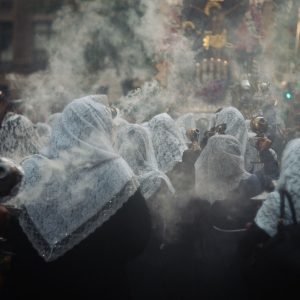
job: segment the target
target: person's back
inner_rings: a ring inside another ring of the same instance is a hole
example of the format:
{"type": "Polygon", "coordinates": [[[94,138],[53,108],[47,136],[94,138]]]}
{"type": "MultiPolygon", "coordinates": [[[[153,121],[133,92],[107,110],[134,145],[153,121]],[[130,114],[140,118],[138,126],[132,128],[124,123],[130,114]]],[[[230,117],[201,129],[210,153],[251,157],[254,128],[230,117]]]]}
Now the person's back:
{"type": "Polygon", "coordinates": [[[248,230],[240,245],[240,253],[244,263],[244,274],[247,282],[253,290],[254,285],[257,293],[264,293],[268,296],[271,287],[275,294],[283,296],[291,295],[299,292],[298,282],[300,274],[300,269],[297,264],[299,248],[291,248],[283,246],[280,256],[278,256],[276,250],[265,246],[276,239],[278,232],[279,224],[285,226],[293,223],[292,214],[288,202],[289,196],[295,209],[296,221],[300,222],[300,193],[299,186],[300,176],[299,172],[300,150],[300,140],[296,139],[289,143],[283,153],[280,177],[277,183],[276,190],[268,195],[267,199],[263,203],[256,216],[252,226],[248,230]],[[281,216],[281,201],[285,198],[284,217],[281,216]],[[289,262],[296,258],[294,263],[289,262]]]}

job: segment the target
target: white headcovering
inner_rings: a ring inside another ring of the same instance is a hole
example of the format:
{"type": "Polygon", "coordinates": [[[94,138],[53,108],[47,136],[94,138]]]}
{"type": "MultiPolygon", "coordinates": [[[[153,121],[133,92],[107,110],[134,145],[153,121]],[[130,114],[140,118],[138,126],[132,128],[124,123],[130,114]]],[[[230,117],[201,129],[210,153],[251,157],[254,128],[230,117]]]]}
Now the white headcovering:
{"type": "Polygon", "coordinates": [[[133,170],[136,175],[137,175],[140,182],[140,188],[143,195],[146,199],[150,198],[160,187],[162,180],[164,180],[171,192],[175,193],[175,191],[168,177],[162,172],[158,170],[158,168],[150,135],[147,129],[137,124],[129,124],[122,127],[118,130],[115,144],[118,151],[133,170]]]}
{"type": "MultiPolygon", "coordinates": [[[[277,183],[276,190],[268,195],[262,206],[259,210],[255,219],[256,224],[272,237],[276,234],[278,221],[280,214],[280,196],[278,192],[279,189],[284,189],[288,191],[292,197],[297,217],[297,221],[300,222],[300,139],[295,139],[288,143],[284,151],[282,158],[281,170],[280,177],[277,183]]],[[[288,203],[286,198],[285,203],[285,224],[289,224],[292,223],[292,218],[288,203]]]]}
{"type": "Polygon", "coordinates": [[[229,135],[215,135],[209,139],[207,144],[201,153],[195,164],[196,186],[196,193],[201,199],[206,200],[212,203],[218,200],[227,200],[230,195],[238,186],[241,180],[248,178],[251,175],[244,170],[244,162],[241,150],[241,146],[237,139],[229,135]]]}
{"type": "Polygon", "coordinates": [[[110,218],[136,191],[138,184],[130,167],[113,149],[111,144],[112,122],[110,111],[103,105],[94,101],[90,98],[86,97],[74,101],[67,105],[54,128],[47,152],[47,157],[40,155],[34,155],[24,160],[22,164],[25,174],[23,189],[10,205],[14,205],[22,211],[19,218],[20,224],[31,242],[41,256],[47,261],[54,260],[83,240],[98,227],[110,218]]]}
{"type": "Polygon", "coordinates": [[[158,164],[158,168],[165,173],[173,169],[177,162],[181,162],[183,153],[187,148],[185,143],[184,138],[181,133],[174,120],[167,114],[163,113],[155,116],[148,122],[146,126],[148,126],[150,130],[152,137],[152,141],[154,149],[156,159],[158,164]]]}
{"type": "Polygon", "coordinates": [[[60,112],[52,114],[48,117],[47,122],[47,123],[50,127],[54,127],[55,125],[55,124],[62,114],[63,113],[58,113],[60,112]]]}
{"type": "Polygon", "coordinates": [[[225,133],[234,137],[240,142],[242,151],[242,155],[244,155],[246,150],[247,139],[248,139],[246,123],[244,118],[240,111],[233,107],[225,107],[227,108],[223,108],[220,112],[216,113],[216,116],[214,120],[212,120],[213,123],[211,127],[221,125],[219,124],[225,123],[227,127],[225,133]]]}
{"type": "Polygon", "coordinates": [[[1,125],[0,132],[0,156],[5,157],[12,159],[17,162],[19,162],[25,157],[32,154],[38,153],[41,146],[40,140],[38,135],[31,121],[25,117],[21,115],[11,113],[7,113],[1,125]]]}

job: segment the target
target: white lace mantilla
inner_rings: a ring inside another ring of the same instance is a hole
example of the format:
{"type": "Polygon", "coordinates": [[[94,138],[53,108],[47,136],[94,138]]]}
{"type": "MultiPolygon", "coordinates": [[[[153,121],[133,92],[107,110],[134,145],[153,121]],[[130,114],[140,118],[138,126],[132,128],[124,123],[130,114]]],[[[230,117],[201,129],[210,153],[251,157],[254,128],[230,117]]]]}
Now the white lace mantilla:
{"type": "Polygon", "coordinates": [[[174,189],[168,177],[161,171],[159,171],[150,135],[147,129],[137,124],[129,124],[118,129],[116,141],[116,148],[138,177],[140,184],[141,191],[145,199],[149,199],[160,187],[162,180],[164,180],[170,191],[174,193],[174,189]]]}
{"type": "Polygon", "coordinates": [[[231,192],[237,188],[241,180],[248,178],[251,175],[244,170],[244,162],[241,151],[241,146],[237,139],[229,135],[215,135],[209,139],[207,144],[201,153],[195,164],[196,186],[196,192],[199,197],[212,203],[218,200],[223,200],[227,199],[231,192]]]}
{"type": "Polygon", "coordinates": [[[21,210],[19,221],[24,231],[33,245],[41,256],[47,261],[53,261],[84,239],[107,220],[134,194],[138,187],[138,182],[129,166],[113,149],[111,144],[112,122],[111,114],[106,107],[90,98],[85,97],[71,102],[64,110],[58,122],[54,127],[48,148],[44,155],[34,155],[24,160],[22,164],[25,174],[22,190],[17,197],[9,204],[21,210]]]}
{"type": "Polygon", "coordinates": [[[243,116],[236,108],[232,107],[226,107],[216,114],[216,116],[214,120],[212,120],[212,126],[217,126],[224,123],[227,125],[225,133],[234,137],[239,141],[241,145],[242,155],[244,155],[245,154],[248,136],[246,123],[244,118],[243,116]]]}
{"type": "Polygon", "coordinates": [[[158,164],[158,168],[165,173],[173,169],[173,168],[177,163],[182,161],[182,157],[183,153],[187,148],[186,144],[182,135],[174,120],[167,114],[163,113],[156,116],[151,119],[146,125],[150,130],[152,137],[152,141],[154,149],[156,159],[158,164]]]}

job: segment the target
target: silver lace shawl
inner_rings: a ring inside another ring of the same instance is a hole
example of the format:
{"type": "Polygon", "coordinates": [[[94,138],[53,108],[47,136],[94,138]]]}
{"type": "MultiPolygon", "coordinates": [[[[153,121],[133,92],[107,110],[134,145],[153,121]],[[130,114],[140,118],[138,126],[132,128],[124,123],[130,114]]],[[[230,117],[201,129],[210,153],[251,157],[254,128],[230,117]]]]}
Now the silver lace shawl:
{"type": "Polygon", "coordinates": [[[174,120],[167,114],[163,113],[155,116],[148,122],[146,126],[150,129],[156,159],[158,164],[158,168],[165,173],[173,169],[177,162],[181,162],[183,153],[187,148],[184,138],[181,133],[174,120]]]}
{"type": "Polygon", "coordinates": [[[22,190],[16,198],[9,203],[20,210],[19,222],[31,242],[41,256],[47,261],[53,261],[79,243],[111,217],[134,193],[137,189],[138,183],[132,171],[128,165],[113,149],[111,144],[112,122],[111,115],[105,106],[88,98],[84,98],[72,101],[64,110],[53,130],[46,156],[40,155],[34,155],[24,160],[22,164],[25,174],[22,190]]]}
{"type": "Polygon", "coordinates": [[[163,172],[159,171],[152,143],[151,138],[146,128],[136,124],[128,124],[120,128],[117,133],[115,146],[119,153],[129,165],[138,177],[141,191],[146,200],[150,198],[159,188],[163,180],[164,181],[172,193],[176,193],[168,177],[163,172]]]}
{"type": "MultiPolygon", "coordinates": [[[[300,149],[300,139],[295,139],[288,143],[284,151],[282,158],[281,171],[279,179],[276,186],[276,191],[269,194],[257,214],[255,220],[256,224],[272,237],[276,234],[278,221],[280,214],[280,196],[278,192],[279,189],[283,188],[291,194],[296,212],[298,222],[300,222],[300,149]]],[[[285,206],[285,215],[284,224],[292,224],[292,216],[286,199],[285,206]]]]}
{"type": "Polygon", "coordinates": [[[241,180],[248,178],[251,175],[244,170],[244,162],[241,150],[241,146],[237,139],[229,135],[215,135],[209,139],[207,144],[201,153],[195,164],[196,186],[196,193],[201,199],[206,200],[212,203],[218,200],[223,200],[228,199],[230,193],[237,188],[241,180]]]}
{"type": "Polygon", "coordinates": [[[0,129],[0,156],[9,158],[17,162],[19,162],[25,157],[32,154],[38,153],[41,146],[38,134],[35,130],[34,126],[31,121],[24,116],[12,113],[7,113],[2,122],[0,129]]]}
{"type": "Polygon", "coordinates": [[[214,120],[212,120],[213,123],[211,127],[221,125],[219,124],[225,123],[227,127],[225,133],[234,137],[240,142],[242,151],[242,155],[244,155],[246,150],[247,140],[248,139],[246,123],[244,118],[240,111],[233,107],[227,107],[218,112],[218,114],[217,112],[214,120]]]}

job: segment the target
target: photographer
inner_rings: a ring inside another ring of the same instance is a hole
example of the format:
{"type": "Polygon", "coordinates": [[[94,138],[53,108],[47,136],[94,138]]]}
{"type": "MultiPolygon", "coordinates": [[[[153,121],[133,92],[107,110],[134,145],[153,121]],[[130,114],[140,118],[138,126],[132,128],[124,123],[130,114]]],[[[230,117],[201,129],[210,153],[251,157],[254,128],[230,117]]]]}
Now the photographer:
{"type": "Polygon", "coordinates": [[[200,148],[203,149],[206,145],[208,141],[208,139],[216,134],[225,134],[225,133],[227,126],[227,125],[223,123],[215,127],[213,127],[204,133],[204,136],[200,143],[200,148]]]}
{"type": "Polygon", "coordinates": [[[277,179],[279,175],[279,167],[275,151],[271,148],[272,142],[266,135],[268,128],[268,124],[264,118],[259,116],[253,118],[250,122],[249,140],[248,141],[245,157],[245,162],[246,170],[251,173],[261,172],[265,175],[269,176],[273,179],[277,179]]]}

